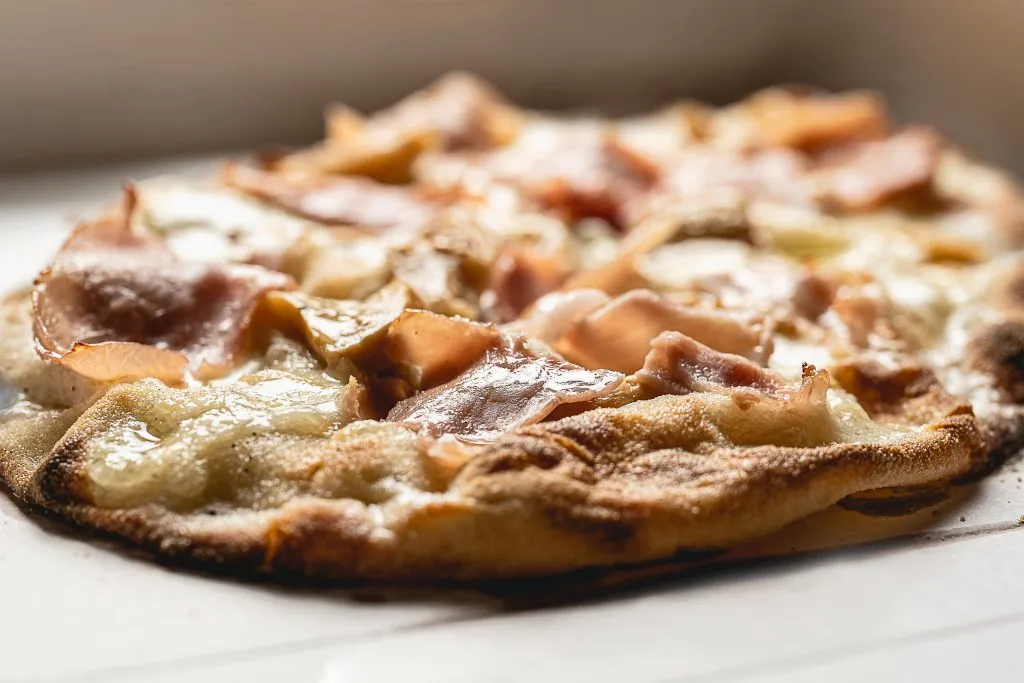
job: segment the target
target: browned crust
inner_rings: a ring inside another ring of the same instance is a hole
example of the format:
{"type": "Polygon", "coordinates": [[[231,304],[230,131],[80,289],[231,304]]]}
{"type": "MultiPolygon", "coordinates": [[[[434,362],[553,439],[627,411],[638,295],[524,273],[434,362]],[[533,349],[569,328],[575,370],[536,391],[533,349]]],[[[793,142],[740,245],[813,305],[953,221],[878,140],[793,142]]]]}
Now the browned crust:
{"type": "Polygon", "coordinates": [[[11,473],[10,442],[4,444],[5,477],[17,494],[76,523],[122,537],[165,558],[234,572],[344,579],[492,578],[546,574],[590,566],[645,561],[669,556],[681,551],[723,547],[765,534],[861,490],[949,479],[965,472],[982,447],[973,417],[962,413],[943,418],[910,439],[888,444],[838,444],[816,448],[757,447],[747,449],[696,447],[694,429],[664,430],[665,419],[679,422],[693,416],[683,397],[667,396],[618,409],[601,409],[511,432],[466,464],[445,494],[420,504],[392,507],[386,526],[372,504],[353,499],[296,498],[278,509],[260,511],[208,509],[177,514],[153,505],[126,510],[104,509],[84,502],[82,462],[72,435],[36,462],[36,472],[11,473]]]}
{"type": "Polygon", "coordinates": [[[992,470],[1008,458],[1017,454],[1024,445],[1024,259],[1017,256],[1005,269],[1005,273],[995,282],[984,303],[998,313],[998,321],[980,325],[971,331],[963,361],[965,367],[986,377],[996,393],[998,400],[978,410],[979,427],[986,444],[987,464],[975,472],[980,475],[992,470]]]}
{"type": "Polygon", "coordinates": [[[982,372],[991,377],[996,387],[1005,401],[1014,404],[1024,404],[1024,320],[1018,319],[1001,322],[985,327],[977,332],[969,343],[966,360],[969,367],[982,372]]]}

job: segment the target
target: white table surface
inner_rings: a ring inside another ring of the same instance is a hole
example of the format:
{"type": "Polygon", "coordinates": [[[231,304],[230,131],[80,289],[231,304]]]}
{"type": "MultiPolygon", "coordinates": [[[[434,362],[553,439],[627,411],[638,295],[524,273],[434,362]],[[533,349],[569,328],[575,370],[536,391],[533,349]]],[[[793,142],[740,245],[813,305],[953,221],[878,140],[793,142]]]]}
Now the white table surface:
{"type": "MultiPolygon", "coordinates": [[[[903,681],[1024,681],[1015,649],[1024,634],[1024,498],[1017,462],[976,485],[960,488],[945,505],[905,517],[881,519],[839,509],[825,511],[743,551],[745,558],[730,566],[664,577],[597,597],[567,601],[541,600],[542,608],[479,593],[415,593],[384,598],[375,591],[315,591],[240,583],[167,569],[107,546],[81,540],[0,496],[0,681],[253,681],[477,683],[495,681],[611,682],[732,681],[903,681]]],[[[216,167],[216,159],[195,159],[0,178],[0,281],[6,287],[28,281],[51,254],[75,219],[90,214],[101,201],[115,198],[121,181],[167,172],[202,173],[216,167]]]]}

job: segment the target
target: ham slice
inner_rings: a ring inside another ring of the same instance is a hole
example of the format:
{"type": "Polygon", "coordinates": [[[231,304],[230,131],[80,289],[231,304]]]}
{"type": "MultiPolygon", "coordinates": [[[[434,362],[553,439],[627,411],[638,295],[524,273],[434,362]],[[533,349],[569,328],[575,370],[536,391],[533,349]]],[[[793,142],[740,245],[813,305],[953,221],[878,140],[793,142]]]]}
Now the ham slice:
{"type": "Polygon", "coordinates": [[[856,91],[836,94],[824,93],[803,93],[781,88],[770,88],[757,93],[715,115],[710,126],[710,135],[718,145],[729,147],[789,147],[799,149],[813,149],[855,140],[877,138],[885,134],[888,127],[888,117],[884,101],[877,94],[866,91],[856,91]]]}
{"type": "Polygon", "coordinates": [[[366,389],[366,403],[384,415],[401,400],[450,381],[478,361],[490,349],[501,344],[502,336],[497,327],[458,317],[451,317],[408,307],[414,302],[407,286],[395,281],[364,301],[323,299],[298,292],[274,292],[268,296],[269,308],[283,327],[295,330],[330,368],[352,373],[366,389]]]}
{"type": "Polygon", "coordinates": [[[780,375],[741,356],[716,351],[683,334],[676,332],[666,332],[657,336],[650,344],[651,348],[637,377],[641,384],[661,394],[678,394],[744,387],[756,389],[772,395],[785,385],[780,375]]]}
{"type": "Polygon", "coordinates": [[[487,149],[508,142],[517,132],[520,114],[488,85],[468,74],[452,74],[367,119],[345,106],[331,109],[327,123],[328,137],[322,144],[274,160],[270,163],[277,170],[319,174],[347,174],[364,176],[391,183],[408,182],[412,177],[412,165],[424,151],[435,149],[450,151],[487,149]]]}
{"type": "Polygon", "coordinates": [[[441,185],[475,187],[487,182],[512,186],[541,207],[557,212],[570,224],[584,218],[600,218],[619,228],[627,227],[627,206],[652,187],[660,173],[656,165],[638,152],[626,148],[604,127],[593,122],[581,121],[562,122],[537,120],[527,125],[512,144],[487,152],[437,156],[422,168],[428,179],[441,185]]]}
{"type": "Polygon", "coordinates": [[[475,364],[449,382],[401,401],[388,413],[387,420],[413,425],[434,436],[450,435],[468,442],[492,442],[509,429],[540,421],[559,405],[588,401],[610,393],[622,382],[622,375],[608,370],[587,370],[552,356],[536,353],[530,350],[523,341],[506,339],[503,344],[489,348],[475,364]]]}
{"type": "Polygon", "coordinates": [[[504,250],[490,268],[489,288],[483,294],[494,319],[502,323],[518,318],[523,311],[541,297],[555,290],[565,282],[572,272],[571,267],[566,262],[564,254],[542,252],[528,247],[514,246],[504,250]]]}
{"type": "Polygon", "coordinates": [[[682,395],[699,407],[701,424],[713,424],[722,437],[736,445],[758,445],[769,443],[781,446],[809,447],[849,440],[871,440],[890,435],[885,427],[874,424],[856,402],[840,389],[830,398],[830,376],[805,364],[800,382],[788,383],[772,371],[762,368],[742,357],[713,350],[682,334],[667,331],[654,340],[651,351],[636,378],[641,387],[656,395],[682,395]]]}
{"type": "Polygon", "coordinates": [[[462,318],[450,317],[422,310],[406,310],[390,327],[384,342],[384,352],[388,359],[402,368],[405,377],[415,389],[427,389],[451,380],[481,358],[486,350],[498,344],[501,337],[499,329],[492,325],[486,325],[462,318]]]}
{"type": "Polygon", "coordinates": [[[581,288],[553,292],[542,297],[531,306],[523,317],[511,323],[507,327],[515,331],[548,344],[554,343],[568,330],[589,314],[605,305],[612,299],[599,289],[581,288]]]}
{"type": "Polygon", "coordinates": [[[808,177],[810,163],[806,156],[794,150],[782,148],[744,151],[722,150],[707,146],[694,146],[681,151],[675,159],[666,164],[666,174],[655,195],[654,204],[658,195],[666,195],[674,200],[698,198],[733,193],[746,200],[771,199],[800,204],[809,204],[813,200],[814,188],[808,177]]]}
{"type": "Polygon", "coordinates": [[[717,350],[743,356],[763,364],[771,354],[771,342],[766,338],[764,326],[760,322],[742,320],[736,316],[713,310],[682,306],[649,290],[635,290],[614,299],[581,319],[565,331],[552,347],[571,361],[588,368],[605,368],[629,374],[640,369],[649,350],[651,340],[664,331],[682,332],[717,350]]]}
{"type": "Polygon", "coordinates": [[[897,196],[928,187],[937,170],[943,145],[941,137],[930,128],[916,127],[907,129],[882,140],[855,143],[832,150],[823,156],[821,167],[815,173],[823,187],[824,200],[843,210],[864,210],[874,208],[897,196]]]}
{"type": "Polygon", "coordinates": [[[230,166],[225,173],[226,184],[246,193],[271,203],[299,216],[330,225],[349,225],[375,229],[403,226],[415,228],[427,222],[439,207],[405,187],[385,185],[365,178],[345,176],[315,176],[275,173],[239,166],[230,166]]]}
{"type": "Polygon", "coordinates": [[[179,260],[154,234],[132,229],[125,217],[131,214],[132,196],[129,192],[126,212],[78,227],[60,250],[53,263],[38,276],[33,292],[35,342],[40,356],[97,381],[112,381],[151,377],[178,383],[190,375],[204,379],[226,374],[243,353],[256,309],[269,291],[293,287],[291,278],[257,266],[212,264],[179,260]]]}

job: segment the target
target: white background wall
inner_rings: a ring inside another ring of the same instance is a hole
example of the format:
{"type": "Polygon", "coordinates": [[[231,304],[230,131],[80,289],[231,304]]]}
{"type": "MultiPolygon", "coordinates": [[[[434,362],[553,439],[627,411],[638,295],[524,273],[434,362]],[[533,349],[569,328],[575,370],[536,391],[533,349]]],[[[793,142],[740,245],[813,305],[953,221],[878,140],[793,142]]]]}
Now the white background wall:
{"type": "Polygon", "coordinates": [[[722,101],[757,86],[781,80],[802,80],[833,87],[871,85],[886,91],[902,115],[937,122],[977,152],[1024,171],[1024,47],[1024,2],[1009,0],[399,0],[0,0],[0,168],[239,146],[264,142],[304,142],[318,136],[323,103],[340,99],[367,108],[382,105],[450,68],[469,68],[491,78],[517,99],[533,104],[558,107],[581,104],[634,109],[679,95],[697,95],[722,101]]]}

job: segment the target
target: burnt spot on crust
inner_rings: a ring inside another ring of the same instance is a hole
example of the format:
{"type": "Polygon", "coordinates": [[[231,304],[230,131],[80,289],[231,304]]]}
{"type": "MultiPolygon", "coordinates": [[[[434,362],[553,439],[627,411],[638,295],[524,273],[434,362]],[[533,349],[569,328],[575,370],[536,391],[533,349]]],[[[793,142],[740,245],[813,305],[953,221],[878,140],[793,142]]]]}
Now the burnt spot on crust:
{"type": "Polygon", "coordinates": [[[995,386],[1005,399],[1016,404],[1024,404],[1024,321],[1012,320],[985,327],[970,341],[967,351],[967,362],[970,368],[984,373],[991,378],[995,386]]]}
{"type": "Polygon", "coordinates": [[[59,504],[91,502],[83,470],[85,437],[75,434],[69,434],[66,438],[56,444],[48,458],[36,473],[33,483],[33,493],[42,504],[53,503],[59,504]]]}
{"type": "Polygon", "coordinates": [[[628,544],[638,533],[637,525],[612,510],[597,508],[586,508],[578,509],[556,506],[551,506],[544,509],[547,520],[555,530],[587,538],[605,552],[616,553],[624,552],[628,544]]]}
{"type": "Polygon", "coordinates": [[[868,491],[845,498],[837,503],[842,508],[870,516],[889,517],[910,515],[920,510],[940,504],[950,498],[950,484],[942,483],[912,487],[893,487],[868,491]]]}
{"type": "Polygon", "coordinates": [[[867,358],[859,358],[830,368],[833,377],[841,387],[855,396],[868,415],[880,422],[907,422],[922,424],[950,415],[971,414],[971,409],[968,404],[944,391],[932,370],[916,362],[909,360],[894,367],[867,358]]]}
{"type": "Polygon", "coordinates": [[[461,476],[488,477],[506,475],[515,476],[529,471],[554,473],[588,485],[595,484],[599,476],[593,469],[593,456],[573,440],[544,430],[527,428],[520,429],[518,433],[508,434],[469,463],[461,476]]]}

